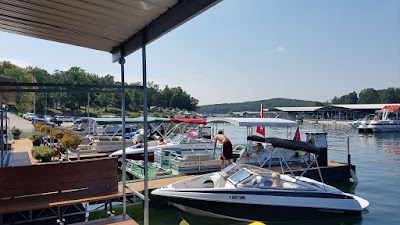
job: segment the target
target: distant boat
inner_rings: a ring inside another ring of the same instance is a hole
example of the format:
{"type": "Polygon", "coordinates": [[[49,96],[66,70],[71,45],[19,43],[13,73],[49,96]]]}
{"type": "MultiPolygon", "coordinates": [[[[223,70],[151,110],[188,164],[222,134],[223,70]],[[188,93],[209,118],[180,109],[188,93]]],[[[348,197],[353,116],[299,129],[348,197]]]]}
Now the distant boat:
{"type": "Polygon", "coordinates": [[[352,121],[348,123],[352,128],[356,128],[365,122],[371,120],[373,120],[376,115],[374,114],[370,114],[360,119],[352,121]]]}
{"type": "Polygon", "coordinates": [[[392,132],[400,132],[400,105],[386,105],[386,106],[382,108],[377,116],[375,116],[373,120],[369,120],[365,122],[358,126],[358,129],[359,133],[369,133],[392,132]]]}

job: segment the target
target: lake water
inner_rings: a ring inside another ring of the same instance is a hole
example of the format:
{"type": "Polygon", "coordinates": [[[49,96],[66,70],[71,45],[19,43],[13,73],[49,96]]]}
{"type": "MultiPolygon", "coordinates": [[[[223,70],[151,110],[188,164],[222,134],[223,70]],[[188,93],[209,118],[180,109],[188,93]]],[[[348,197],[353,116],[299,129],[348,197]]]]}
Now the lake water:
{"type": "MultiPolygon", "coordinates": [[[[349,136],[350,142],[350,151],[352,158],[352,162],[356,167],[356,173],[359,181],[357,185],[351,185],[351,183],[333,184],[337,187],[346,192],[350,192],[368,200],[370,204],[367,211],[363,213],[361,217],[336,220],[313,221],[290,223],[283,224],[309,225],[307,224],[352,225],[382,224],[389,225],[400,224],[400,133],[365,134],[361,135],[357,131],[345,126],[300,125],[300,129],[302,141],[306,138],[305,132],[328,132],[328,154],[329,160],[347,162],[347,136],[349,136]]],[[[219,225],[225,224],[230,225],[244,225],[249,223],[241,222],[230,220],[199,216],[192,215],[181,211],[171,206],[171,208],[159,210],[150,209],[150,225],[178,225],[181,220],[178,215],[178,211],[190,225],[214,224],[219,225]]],[[[240,129],[231,125],[227,125],[223,128],[234,144],[245,143],[246,132],[246,128],[240,129]]],[[[281,135],[286,134],[286,130],[274,129],[266,128],[266,136],[284,137],[281,135]]],[[[283,217],[290,212],[281,212],[283,217]]],[[[140,219],[135,218],[139,223],[144,224],[140,219]]]]}

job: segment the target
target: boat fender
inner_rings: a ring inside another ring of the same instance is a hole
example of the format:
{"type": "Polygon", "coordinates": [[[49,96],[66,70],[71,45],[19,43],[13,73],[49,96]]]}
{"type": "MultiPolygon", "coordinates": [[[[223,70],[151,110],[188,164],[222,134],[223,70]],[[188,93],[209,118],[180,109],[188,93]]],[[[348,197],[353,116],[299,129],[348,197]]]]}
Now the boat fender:
{"type": "Polygon", "coordinates": [[[350,173],[352,181],[352,182],[357,183],[358,183],[358,179],[356,174],[354,170],[350,169],[350,173]]]}

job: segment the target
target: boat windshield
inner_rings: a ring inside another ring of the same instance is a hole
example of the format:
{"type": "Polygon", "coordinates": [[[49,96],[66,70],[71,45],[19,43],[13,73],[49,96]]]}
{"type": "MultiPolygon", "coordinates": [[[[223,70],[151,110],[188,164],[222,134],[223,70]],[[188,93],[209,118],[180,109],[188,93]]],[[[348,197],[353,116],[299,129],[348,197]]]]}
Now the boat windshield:
{"type": "Polygon", "coordinates": [[[177,134],[173,135],[170,139],[171,141],[170,142],[174,144],[178,144],[182,142],[185,138],[186,137],[180,134],[177,134]]]}
{"type": "Polygon", "coordinates": [[[252,174],[251,172],[244,168],[242,169],[236,173],[229,177],[229,179],[233,184],[238,183],[251,176],[252,174]]]}

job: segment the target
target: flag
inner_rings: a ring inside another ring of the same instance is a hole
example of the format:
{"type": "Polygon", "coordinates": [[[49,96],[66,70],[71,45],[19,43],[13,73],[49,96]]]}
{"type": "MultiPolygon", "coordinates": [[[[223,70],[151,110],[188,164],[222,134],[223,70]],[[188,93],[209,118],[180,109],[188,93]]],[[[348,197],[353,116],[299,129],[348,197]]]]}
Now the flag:
{"type": "MultiPolygon", "coordinates": [[[[262,126],[257,126],[256,131],[258,133],[264,136],[262,137],[265,137],[265,128],[262,126]]],[[[264,118],[264,113],[263,106],[261,103],[261,109],[260,113],[258,117],[260,118],[264,118]]]]}
{"type": "Polygon", "coordinates": [[[32,71],[32,83],[37,83],[37,80],[34,74],[33,73],[32,71]]]}
{"type": "Polygon", "coordinates": [[[295,141],[301,141],[300,133],[299,128],[298,126],[293,139],[295,141]]]}
{"type": "MultiPolygon", "coordinates": [[[[32,75],[31,82],[33,83],[37,83],[37,81],[36,77],[33,73],[32,71],[32,75]]],[[[33,89],[36,89],[38,87],[34,86],[33,85],[33,89]]]]}

